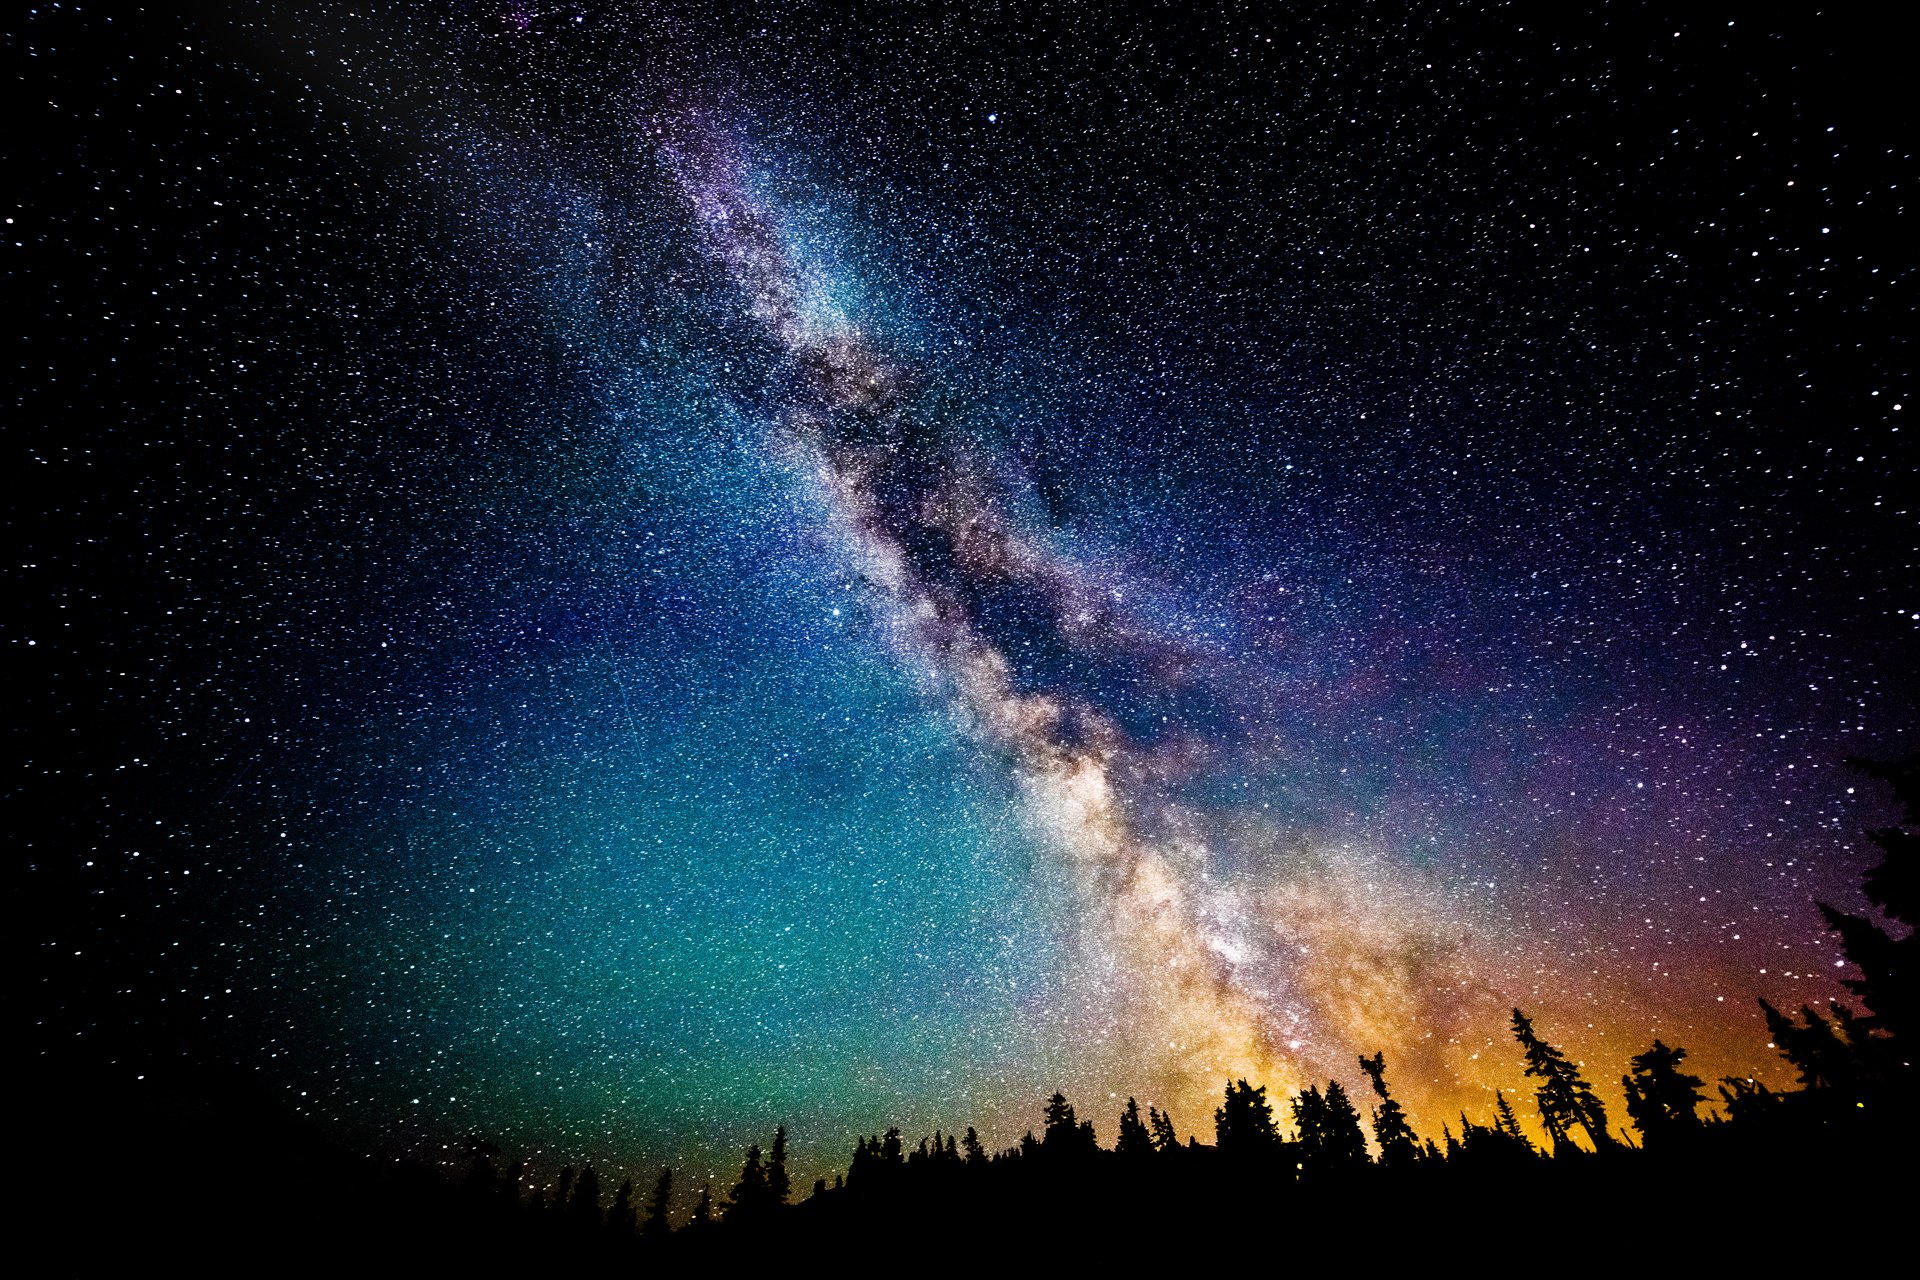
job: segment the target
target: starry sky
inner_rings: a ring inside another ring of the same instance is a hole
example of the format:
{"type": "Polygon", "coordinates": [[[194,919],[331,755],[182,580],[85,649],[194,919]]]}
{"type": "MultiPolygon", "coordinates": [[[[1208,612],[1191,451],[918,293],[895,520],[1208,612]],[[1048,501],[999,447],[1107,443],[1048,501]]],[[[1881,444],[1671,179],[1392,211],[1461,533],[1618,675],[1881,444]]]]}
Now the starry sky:
{"type": "Polygon", "coordinates": [[[42,4],[5,20],[15,108],[6,230],[14,325],[3,643],[11,666],[7,803],[33,1053],[135,1092],[165,1073],[218,1068],[362,1146],[432,1154],[478,1131],[514,1153],[715,1176],[783,1121],[805,1180],[841,1165],[856,1133],[975,1125],[1008,1146],[1061,1087],[1102,1133],[1130,1093],[1200,1133],[1229,1074],[1287,1089],[1356,1070],[1376,1048],[1422,1133],[1520,1083],[1505,1012],[1517,1003],[1605,1081],[1658,1034],[1705,1070],[1784,1082],[1752,999],[1827,1000],[1848,973],[1812,902],[1854,907],[1882,798],[1842,760],[1914,751],[1916,583],[1910,113],[1890,39],[1855,15],[1760,16],[1636,4],[977,6],[211,5],[180,13],[42,4]]]}

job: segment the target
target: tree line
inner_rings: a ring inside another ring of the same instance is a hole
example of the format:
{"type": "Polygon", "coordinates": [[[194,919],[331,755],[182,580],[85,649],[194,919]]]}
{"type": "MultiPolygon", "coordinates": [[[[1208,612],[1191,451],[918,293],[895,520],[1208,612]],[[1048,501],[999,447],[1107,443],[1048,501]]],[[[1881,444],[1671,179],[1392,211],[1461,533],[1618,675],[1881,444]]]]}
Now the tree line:
{"type": "MultiPolygon", "coordinates": [[[[721,1195],[704,1186],[688,1219],[670,1221],[676,1173],[662,1169],[643,1207],[630,1180],[605,1205],[595,1169],[563,1170],[553,1192],[520,1190],[524,1167],[498,1171],[491,1147],[476,1147],[466,1187],[537,1220],[619,1242],[761,1237],[782,1231],[844,1229],[848,1223],[926,1219],[947,1210],[984,1221],[1036,1202],[1203,1204],[1220,1193],[1268,1198],[1289,1188],[1365,1198],[1417,1187],[1423,1197],[1578,1178],[1625,1186],[1663,1168],[1711,1168],[1736,1179],[1756,1161],[1869,1160],[1920,1115],[1912,1094],[1913,976],[1920,898],[1914,832],[1895,827],[1869,833],[1883,858],[1865,877],[1866,896],[1904,935],[1862,916],[1818,905],[1859,974],[1845,983],[1859,1003],[1786,1011],[1758,1002],[1774,1046],[1795,1072],[1797,1088],[1775,1090],[1751,1078],[1724,1077],[1711,1098],[1706,1080],[1689,1072],[1687,1049],[1657,1040],[1623,1064],[1624,1120],[1610,1115],[1592,1080],[1521,1008],[1512,1009],[1510,1025],[1524,1082],[1514,1098],[1496,1090],[1490,1114],[1445,1121],[1437,1133],[1418,1133],[1392,1092],[1383,1051],[1356,1059],[1370,1095],[1356,1100],[1338,1080],[1308,1086],[1281,1102],[1246,1078],[1227,1081],[1206,1136],[1180,1133],[1168,1112],[1129,1097],[1118,1113],[1111,1147],[1061,1092],[1045,1101],[1039,1126],[1006,1150],[988,1152],[975,1129],[929,1134],[910,1147],[898,1127],[858,1139],[844,1175],[820,1180],[796,1204],[787,1169],[787,1131],[777,1127],[768,1148],[749,1146],[737,1178],[721,1195]],[[1522,1128],[1520,1108],[1531,1108],[1545,1140],[1537,1145],[1522,1128]]],[[[1891,785],[1909,827],[1920,821],[1920,758],[1889,765],[1852,762],[1891,785]]]]}

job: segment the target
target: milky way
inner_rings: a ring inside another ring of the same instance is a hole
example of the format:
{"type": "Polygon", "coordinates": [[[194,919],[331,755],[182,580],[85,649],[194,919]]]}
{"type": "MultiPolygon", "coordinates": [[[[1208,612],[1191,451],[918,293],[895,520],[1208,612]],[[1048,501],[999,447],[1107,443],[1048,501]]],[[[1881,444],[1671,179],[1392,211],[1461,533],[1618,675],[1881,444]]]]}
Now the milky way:
{"type": "Polygon", "coordinates": [[[16,468],[39,482],[16,512],[6,632],[27,766],[8,795],[33,897],[37,1053],[120,1081],[225,1072],[365,1147],[436,1155],[476,1132],[548,1165],[681,1166],[689,1192],[784,1120],[807,1178],[842,1166],[854,1134],[969,1125],[1007,1146],[1061,1087],[1105,1139],[1129,1094],[1204,1137],[1225,1080],[1362,1085],[1357,1057],[1377,1051],[1423,1134],[1521,1084],[1505,1022],[1516,1003],[1605,1082],[1657,1034],[1703,1069],[1783,1080],[1752,1002],[1827,1000],[1848,972],[1812,901],[1854,908],[1880,799],[1843,761],[1911,750],[1915,694],[1910,161],[1887,54],[1819,14],[1790,29],[1616,4],[1539,27],[1501,7],[1203,9],[1120,23],[1076,7],[945,17],[663,4],[374,13],[270,4],[176,25],[46,9],[12,24],[31,109],[8,240],[33,321],[21,335],[16,468]]]}
{"type": "Polygon", "coordinates": [[[863,577],[885,593],[887,623],[905,659],[926,662],[970,737],[1002,753],[1018,774],[1023,800],[1085,899],[1075,922],[1090,952],[1087,982],[1140,1081],[1164,1105],[1200,1111],[1222,1079],[1251,1078],[1290,1088],[1307,1083],[1305,1068],[1339,1071],[1347,1045],[1407,1042],[1436,1015],[1431,998],[1457,1004],[1462,955],[1435,965],[1433,952],[1460,950],[1459,925],[1434,903],[1411,904],[1393,872],[1265,851],[1238,873],[1216,874],[1208,843],[1240,836],[1217,819],[1176,835],[1148,832],[1139,811],[1157,810],[1155,776],[1203,772],[1216,748],[1203,726],[1167,722],[1131,734],[1110,706],[1137,684],[1203,686],[1220,678],[1204,653],[1190,654],[1126,620],[1123,588],[1106,588],[1011,525],[989,464],[976,458],[913,390],[923,377],[890,361],[850,319],[812,320],[798,272],[783,250],[775,217],[752,198],[725,146],[686,125],[668,127],[667,155],[705,234],[706,249],[729,270],[745,306],[792,360],[793,397],[776,410],[782,428],[805,454],[863,577]],[[1363,895],[1354,880],[1374,876],[1363,895]]]}

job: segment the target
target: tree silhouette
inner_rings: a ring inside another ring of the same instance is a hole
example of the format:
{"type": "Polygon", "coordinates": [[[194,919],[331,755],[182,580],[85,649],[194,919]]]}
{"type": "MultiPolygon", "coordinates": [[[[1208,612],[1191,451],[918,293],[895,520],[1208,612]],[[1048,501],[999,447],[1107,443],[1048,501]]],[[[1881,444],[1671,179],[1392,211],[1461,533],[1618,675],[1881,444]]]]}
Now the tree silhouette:
{"type": "Polygon", "coordinates": [[[673,1174],[671,1167],[664,1167],[657,1179],[642,1229],[642,1234],[650,1238],[662,1237],[670,1231],[670,1215],[673,1174]]]}
{"type": "Polygon", "coordinates": [[[1857,1014],[1837,1002],[1830,1002],[1831,1021],[1808,1005],[1801,1008],[1798,1023],[1763,998],[1759,1002],[1774,1046],[1798,1070],[1800,1083],[1811,1093],[1836,1095],[1850,1099],[1860,1094],[1863,1032],[1857,1014]]]}
{"type": "Polygon", "coordinates": [[[1078,1126],[1074,1109],[1061,1092],[1056,1092],[1048,1100],[1044,1112],[1043,1146],[1052,1151],[1061,1151],[1078,1144],[1078,1126]]]}
{"type": "Polygon", "coordinates": [[[1752,1078],[1727,1076],[1720,1079],[1718,1089],[1728,1120],[1736,1124],[1754,1123],[1773,1109],[1779,1098],[1766,1085],[1752,1078]]]}
{"type": "Polygon", "coordinates": [[[618,1189],[613,1203],[607,1212],[606,1225],[618,1240],[634,1236],[637,1225],[637,1212],[633,1202],[634,1188],[631,1178],[623,1179],[618,1189]]]}
{"type": "Polygon", "coordinates": [[[731,1190],[725,1216],[729,1220],[751,1220],[765,1214],[774,1204],[760,1147],[757,1143],[749,1146],[739,1180],[731,1190]]]}
{"type": "Polygon", "coordinates": [[[1097,1140],[1092,1123],[1078,1120],[1074,1109],[1061,1093],[1056,1092],[1048,1101],[1044,1112],[1045,1122],[1041,1144],[1042,1151],[1051,1158],[1069,1157],[1083,1158],[1098,1150],[1097,1140]]]}
{"type": "Polygon", "coordinates": [[[1496,1090],[1496,1117],[1495,1128],[1523,1147],[1531,1155],[1532,1145],[1524,1134],[1511,1105],[1504,1096],[1504,1091],[1496,1090]]]}
{"type": "Polygon", "coordinates": [[[1149,1129],[1156,1150],[1163,1153],[1176,1149],[1179,1145],[1173,1124],[1169,1115],[1165,1112],[1149,1106],[1149,1129]]]}
{"type": "Polygon", "coordinates": [[[965,1162],[968,1166],[976,1168],[984,1166],[987,1161],[987,1156],[974,1127],[970,1125],[966,1130],[961,1144],[965,1162]]]}
{"type": "MultiPolygon", "coordinates": [[[[1860,978],[1846,979],[1844,984],[1860,998],[1869,1015],[1858,1020],[1861,1038],[1877,1033],[1888,1037],[1899,1050],[1911,1045],[1915,1027],[1915,985],[1920,966],[1920,881],[1920,835],[1896,826],[1868,832],[1869,838],[1882,852],[1882,860],[1866,873],[1862,884],[1868,899],[1889,918],[1907,926],[1906,936],[1896,939],[1885,928],[1859,915],[1842,912],[1824,902],[1818,904],[1831,930],[1839,933],[1847,957],[1860,971],[1860,978]]],[[[1888,783],[1908,825],[1920,824],[1920,754],[1890,764],[1856,759],[1847,762],[1859,771],[1888,783]]]]}
{"type": "Polygon", "coordinates": [[[602,1224],[599,1178],[593,1166],[589,1163],[584,1167],[575,1184],[571,1199],[566,1205],[568,1217],[575,1226],[583,1230],[597,1230],[602,1224]]]}
{"type": "Polygon", "coordinates": [[[1630,1074],[1621,1078],[1627,1110],[1647,1146],[1664,1146],[1701,1128],[1696,1108],[1703,1099],[1704,1081],[1678,1069],[1687,1056],[1687,1050],[1669,1047],[1657,1038],[1649,1050],[1629,1060],[1630,1074]]]}
{"type": "Polygon", "coordinates": [[[1343,1088],[1335,1081],[1329,1081],[1325,1093],[1311,1085],[1290,1100],[1300,1164],[1309,1172],[1323,1174],[1367,1164],[1366,1147],[1358,1116],[1343,1088]]]}
{"type": "Polygon", "coordinates": [[[1279,1152],[1281,1142],[1265,1086],[1253,1087],[1244,1078],[1227,1084],[1222,1106],[1215,1111],[1216,1145],[1223,1156],[1244,1160],[1268,1157],[1279,1152]]]}
{"type": "Polygon", "coordinates": [[[767,1175],[768,1197],[772,1204],[785,1204],[789,1199],[791,1188],[787,1167],[786,1130],[784,1124],[777,1126],[771,1147],[767,1175]]]}
{"type": "Polygon", "coordinates": [[[1577,1068],[1559,1049],[1535,1034],[1532,1022],[1518,1007],[1512,1010],[1512,1030],[1525,1055],[1525,1075],[1541,1080],[1536,1090],[1536,1103],[1557,1155],[1570,1146],[1571,1130],[1576,1126],[1583,1130],[1596,1151],[1617,1145],[1608,1131],[1604,1106],[1577,1068]]]}
{"type": "Polygon", "coordinates": [[[1118,1122],[1118,1133],[1114,1150],[1116,1154],[1129,1160],[1153,1155],[1155,1147],[1147,1125],[1142,1121],[1136,1099],[1130,1096],[1118,1122]]]}
{"type": "Polygon", "coordinates": [[[1385,1064],[1383,1051],[1370,1058],[1361,1055],[1359,1062],[1381,1103],[1371,1113],[1375,1139],[1381,1149],[1381,1164],[1393,1167],[1404,1166],[1418,1159],[1421,1153],[1418,1140],[1398,1102],[1392,1098],[1384,1079],[1385,1064]]]}
{"type": "Polygon", "coordinates": [[[689,1227],[702,1228],[708,1226],[712,1220],[712,1205],[711,1184],[704,1185],[690,1216],[689,1227]]]}

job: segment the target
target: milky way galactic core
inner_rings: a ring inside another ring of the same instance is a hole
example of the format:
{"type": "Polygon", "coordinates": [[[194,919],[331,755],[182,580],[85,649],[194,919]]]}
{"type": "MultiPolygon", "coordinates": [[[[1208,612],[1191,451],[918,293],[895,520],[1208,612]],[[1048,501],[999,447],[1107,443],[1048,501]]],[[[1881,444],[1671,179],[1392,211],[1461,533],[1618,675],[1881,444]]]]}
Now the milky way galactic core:
{"type": "Polygon", "coordinates": [[[119,1064],[216,1059],[322,1123],[419,1153],[483,1132],[517,1153],[714,1177],[783,1121],[809,1171],[841,1167],[857,1133],[972,1125],[1008,1146],[1062,1088],[1103,1135],[1130,1094],[1205,1137],[1224,1082],[1363,1084],[1357,1058],[1378,1051],[1423,1135],[1522,1085],[1505,1024],[1516,1004],[1604,1082],[1658,1035],[1704,1070],[1786,1082],[1753,1001],[1825,1002],[1849,973],[1813,899],[1853,908],[1883,798],[1843,760],[1913,749],[1914,473],[1906,435],[1914,257],[1898,111],[1855,82],[1871,33],[1606,6],[1538,28],[1508,7],[1230,7],[1122,20],[1070,5],[951,15],[672,5],[253,8],[168,25],[47,9],[10,22],[41,115],[12,232],[17,273],[51,313],[24,340],[23,465],[49,481],[24,512],[8,644],[21,669],[39,925],[41,1036],[119,1064]]]}

